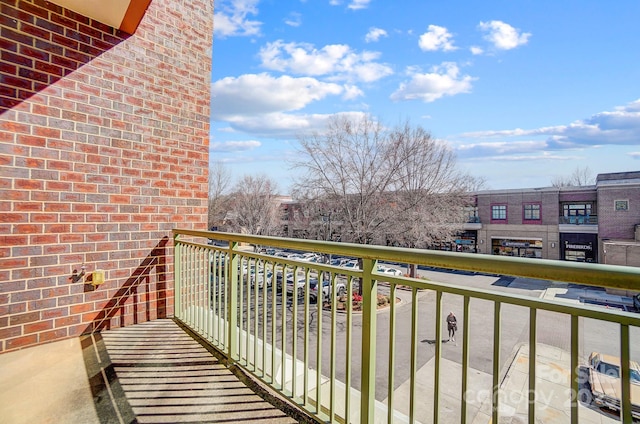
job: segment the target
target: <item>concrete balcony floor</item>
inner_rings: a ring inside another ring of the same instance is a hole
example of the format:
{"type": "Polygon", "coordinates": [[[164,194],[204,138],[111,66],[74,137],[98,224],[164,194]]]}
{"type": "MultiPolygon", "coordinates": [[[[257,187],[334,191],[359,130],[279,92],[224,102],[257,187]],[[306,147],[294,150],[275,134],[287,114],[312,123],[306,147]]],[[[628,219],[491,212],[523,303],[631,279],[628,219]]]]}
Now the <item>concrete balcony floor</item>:
{"type": "Polygon", "coordinates": [[[60,341],[0,355],[0,399],[2,423],[177,423],[181,422],[270,423],[294,423],[298,421],[266,401],[246,384],[251,384],[235,374],[172,320],[164,319],[112,330],[90,336],[60,341]]]}

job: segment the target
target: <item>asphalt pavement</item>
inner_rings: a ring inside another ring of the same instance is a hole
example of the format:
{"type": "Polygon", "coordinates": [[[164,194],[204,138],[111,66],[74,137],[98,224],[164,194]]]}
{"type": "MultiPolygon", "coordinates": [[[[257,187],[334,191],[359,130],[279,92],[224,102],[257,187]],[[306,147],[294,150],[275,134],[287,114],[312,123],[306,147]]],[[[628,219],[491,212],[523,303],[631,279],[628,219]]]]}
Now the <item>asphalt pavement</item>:
{"type": "MultiPolygon", "coordinates": [[[[570,388],[570,352],[564,347],[567,343],[558,343],[561,347],[538,342],[536,354],[536,400],[534,404],[536,422],[551,423],[570,423],[572,394],[570,388]]],[[[606,293],[603,289],[534,280],[507,277],[489,282],[466,278],[464,283],[480,287],[488,283],[503,290],[573,304],[587,303],[608,308],[629,303],[631,299],[606,293]]],[[[529,343],[515,343],[504,367],[506,374],[499,387],[499,423],[527,423],[529,418],[529,343]]],[[[462,399],[461,389],[462,381],[461,361],[448,359],[452,350],[461,350],[460,342],[443,342],[441,362],[439,400],[439,423],[460,423],[462,399]]],[[[467,404],[467,422],[475,424],[492,422],[492,374],[486,370],[470,367],[468,371],[468,387],[465,396],[467,404]]],[[[433,422],[434,365],[435,361],[433,357],[416,372],[416,392],[421,396],[415,404],[414,415],[419,423],[433,422]]],[[[620,422],[613,411],[578,402],[578,422],[590,424],[620,422]]],[[[394,403],[407,420],[410,413],[410,381],[407,380],[394,391],[394,403]]],[[[447,282],[460,282],[460,276],[433,271],[425,273],[433,280],[447,282]]],[[[610,345],[611,341],[604,337],[604,342],[610,345]]]]}

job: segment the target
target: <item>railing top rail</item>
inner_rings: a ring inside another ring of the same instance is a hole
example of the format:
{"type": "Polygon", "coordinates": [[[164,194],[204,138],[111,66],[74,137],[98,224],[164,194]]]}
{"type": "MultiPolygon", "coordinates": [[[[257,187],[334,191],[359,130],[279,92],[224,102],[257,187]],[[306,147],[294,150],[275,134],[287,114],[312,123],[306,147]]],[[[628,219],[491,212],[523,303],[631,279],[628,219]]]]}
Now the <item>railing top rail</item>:
{"type": "Polygon", "coordinates": [[[417,249],[298,239],[219,232],[173,229],[174,236],[182,235],[280,248],[372,259],[389,262],[424,265],[433,267],[530,278],[575,283],[587,285],[640,291],[640,268],[614,265],[583,263],[543,259],[533,259],[490,255],[417,249]]]}

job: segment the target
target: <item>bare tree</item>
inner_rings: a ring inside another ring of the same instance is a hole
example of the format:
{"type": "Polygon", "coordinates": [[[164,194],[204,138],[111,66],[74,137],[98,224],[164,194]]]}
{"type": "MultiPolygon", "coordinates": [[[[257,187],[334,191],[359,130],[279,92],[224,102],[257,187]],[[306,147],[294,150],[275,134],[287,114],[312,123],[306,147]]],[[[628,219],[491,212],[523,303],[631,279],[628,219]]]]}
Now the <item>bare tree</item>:
{"type": "Polygon", "coordinates": [[[277,184],[266,176],[255,176],[246,175],[235,185],[232,196],[232,212],[228,217],[229,225],[234,231],[259,235],[279,235],[281,231],[280,199],[277,193],[277,184]]]}
{"type": "Polygon", "coordinates": [[[223,223],[225,217],[229,210],[230,205],[228,192],[231,184],[231,171],[221,162],[213,162],[210,167],[209,171],[208,220],[208,224],[209,228],[216,227],[220,227],[223,223]]]}
{"type": "Polygon", "coordinates": [[[412,127],[408,122],[391,130],[387,129],[378,121],[368,116],[352,119],[343,116],[330,120],[326,132],[300,137],[301,150],[294,165],[304,169],[307,175],[295,183],[294,187],[300,191],[310,188],[316,192],[324,206],[333,209],[335,223],[342,229],[342,240],[366,244],[392,242],[414,246],[436,237],[443,237],[460,229],[463,218],[463,203],[467,202],[466,190],[475,179],[466,176],[457,169],[455,155],[445,144],[435,139],[421,127],[412,127]]]}
{"type": "Polygon", "coordinates": [[[560,176],[553,179],[551,183],[553,187],[583,186],[591,185],[595,184],[595,177],[593,173],[587,165],[583,168],[577,166],[570,176],[560,176]]]}

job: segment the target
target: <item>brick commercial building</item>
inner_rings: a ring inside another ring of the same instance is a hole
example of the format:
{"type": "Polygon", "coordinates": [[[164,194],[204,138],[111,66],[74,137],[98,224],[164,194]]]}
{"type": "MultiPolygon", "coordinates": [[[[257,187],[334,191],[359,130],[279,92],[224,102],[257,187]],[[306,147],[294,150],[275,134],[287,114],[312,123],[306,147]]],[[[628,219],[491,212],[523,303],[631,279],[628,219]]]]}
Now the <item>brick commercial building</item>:
{"type": "Polygon", "coordinates": [[[578,187],[550,187],[535,189],[492,190],[479,192],[475,195],[476,205],[471,222],[465,225],[465,237],[456,241],[461,245],[473,246],[478,253],[564,260],[634,266],[640,266],[640,172],[598,174],[595,185],[578,187]]]}
{"type": "Polygon", "coordinates": [[[206,229],[213,10],[213,0],[133,0],[122,2],[72,2],[68,0],[2,0],[0,10],[0,352],[71,337],[97,329],[127,325],[173,314],[172,228],[206,229]]]}

